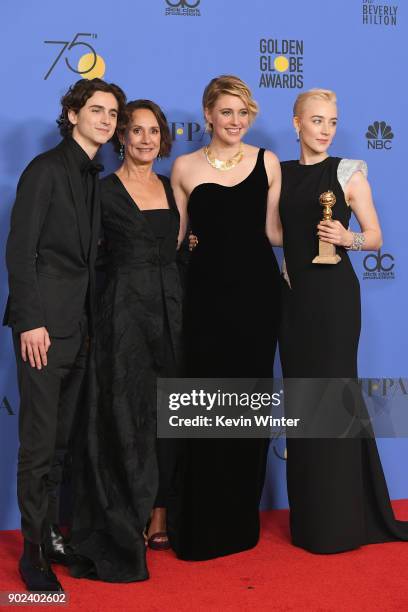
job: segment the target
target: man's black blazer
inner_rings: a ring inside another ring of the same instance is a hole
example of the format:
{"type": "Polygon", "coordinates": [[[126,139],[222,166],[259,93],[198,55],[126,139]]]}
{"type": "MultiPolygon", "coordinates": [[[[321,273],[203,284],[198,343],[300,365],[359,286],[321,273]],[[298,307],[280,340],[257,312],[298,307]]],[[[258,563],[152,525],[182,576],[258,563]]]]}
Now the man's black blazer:
{"type": "MultiPolygon", "coordinates": [[[[100,218],[100,200],[98,190],[95,194],[91,228],[83,190],[81,175],[69,141],[64,140],[57,147],[38,156],[25,169],[18,183],[16,200],[12,211],[10,232],[7,244],[6,257],[9,279],[9,297],[3,323],[12,327],[15,333],[45,326],[51,336],[65,337],[71,335],[76,329],[86,309],[92,313],[94,286],[94,269],[100,218]]],[[[98,180],[95,189],[100,189],[98,180]]]]}

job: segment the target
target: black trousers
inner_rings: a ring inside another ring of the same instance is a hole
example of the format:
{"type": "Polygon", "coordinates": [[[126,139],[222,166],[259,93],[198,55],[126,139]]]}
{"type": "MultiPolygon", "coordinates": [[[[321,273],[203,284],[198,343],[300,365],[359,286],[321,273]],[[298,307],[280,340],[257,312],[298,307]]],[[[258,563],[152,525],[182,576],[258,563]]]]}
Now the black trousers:
{"type": "Polygon", "coordinates": [[[19,430],[20,446],[18,455],[17,492],[24,538],[34,543],[40,543],[45,524],[59,522],[59,491],[62,478],[64,462],[69,445],[77,408],[80,402],[88,354],[87,345],[88,327],[86,315],[73,335],[62,338],[50,337],[51,343],[47,356],[48,365],[38,370],[22,360],[19,334],[14,334],[14,341],[20,397],[19,430]]]}

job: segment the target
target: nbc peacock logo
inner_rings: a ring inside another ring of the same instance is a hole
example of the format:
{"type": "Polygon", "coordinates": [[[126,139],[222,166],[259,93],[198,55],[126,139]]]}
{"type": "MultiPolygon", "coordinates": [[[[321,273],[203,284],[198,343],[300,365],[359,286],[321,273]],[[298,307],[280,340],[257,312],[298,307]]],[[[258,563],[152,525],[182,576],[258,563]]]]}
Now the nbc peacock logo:
{"type": "Polygon", "coordinates": [[[368,149],[372,149],[379,150],[384,149],[389,150],[392,146],[392,141],[394,137],[391,126],[384,121],[376,121],[369,125],[366,134],[368,149]]]}

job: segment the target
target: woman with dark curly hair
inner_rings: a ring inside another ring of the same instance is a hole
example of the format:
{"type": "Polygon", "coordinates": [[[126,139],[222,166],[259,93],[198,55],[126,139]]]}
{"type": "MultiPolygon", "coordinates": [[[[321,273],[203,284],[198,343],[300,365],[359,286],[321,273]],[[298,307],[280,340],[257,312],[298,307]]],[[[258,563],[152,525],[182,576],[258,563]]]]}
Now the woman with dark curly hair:
{"type": "Polygon", "coordinates": [[[102,222],[105,235],[107,254],[107,283],[102,295],[91,364],[89,410],[79,486],[76,497],[77,504],[73,528],[72,543],[81,560],[71,567],[71,573],[78,577],[88,577],[113,582],[129,582],[147,579],[145,529],[150,517],[147,542],[153,549],[169,548],[166,532],[166,507],[171,473],[172,449],[156,437],[156,380],[158,376],[174,376],[177,369],[181,323],[181,288],[175,260],[179,227],[179,216],[168,178],[153,172],[153,163],[159,157],[168,157],[171,147],[171,137],[165,116],[156,104],[148,100],[128,102],[124,120],[117,131],[119,155],[123,162],[119,169],[101,181],[102,222]]]}

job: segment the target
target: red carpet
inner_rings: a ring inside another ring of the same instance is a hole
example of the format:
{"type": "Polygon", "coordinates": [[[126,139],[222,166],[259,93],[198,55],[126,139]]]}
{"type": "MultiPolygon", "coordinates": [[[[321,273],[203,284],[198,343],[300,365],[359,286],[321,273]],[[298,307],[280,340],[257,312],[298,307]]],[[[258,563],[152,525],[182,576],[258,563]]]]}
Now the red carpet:
{"type": "MultiPolygon", "coordinates": [[[[89,611],[131,610],[168,612],[174,609],[181,612],[222,611],[237,611],[366,612],[404,612],[408,610],[408,543],[394,543],[367,546],[352,552],[327,556],[313,555],[290,545],[289,539],[287,511],[262,512],[262,533],[259,545],[251,551],[211,561],[190,563],[177,560],[171,552],[149,552],[150,581],[125,585],[114,585],[70,578],[65,568],[55,566],[58,575],[70,597],[69,609],[89,611]]],[[[23,591],[16,567],[21,547],[21,535],[18,531],[0,532],[0,560],[1,566],[0,591],[23,591]]],[[[393,502],[397,518],[408,520],[408,500],[393,502]]],[[[67,609],[61,606],[47,606],[48,609],[67,609]]],[[[24,610],[35,608],[25,605],[24,610]]]]}

